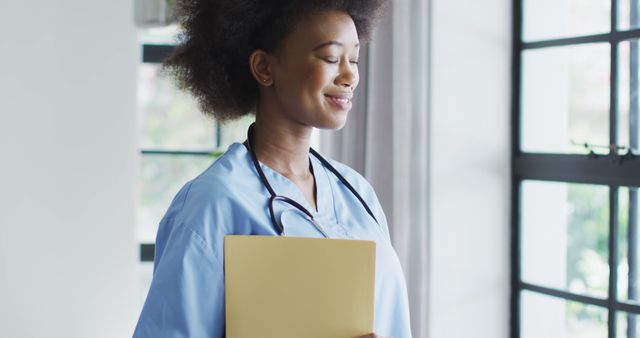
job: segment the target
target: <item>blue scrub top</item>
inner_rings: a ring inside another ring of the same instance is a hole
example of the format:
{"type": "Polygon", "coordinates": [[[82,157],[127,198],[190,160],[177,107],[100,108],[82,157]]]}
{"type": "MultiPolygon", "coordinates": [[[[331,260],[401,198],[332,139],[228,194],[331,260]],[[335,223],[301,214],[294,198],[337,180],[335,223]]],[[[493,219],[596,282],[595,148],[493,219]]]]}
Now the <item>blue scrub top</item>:
{"type": "MultiPolygon", "coordinates": [[[[223,241],[225,235],[277,235],[271,222],[268,210],[269,193],[260,181],[248,151],[242,144],[235,143],[205,171],[187,184],[178,192],[160,223],[156,243],[153,279],[133,337],[160,338],[164,337],[217,338],[224,337],[225,317],[223,259],[223,241]]],[[[375,307],[374,331],[383,337],[411,338],[408,300],[405,279],[396,253],[391,244],[386,218],[371,185],[353,169],[335,161],[328,160],[354,187],[372,210],[380,224],[376,223],[359,201],[336,176],[327,169],[314,156],[310,156],[317,192],[317,211],[311,207],[295,184],[285,177],[261,163],[263,171],[276,193],[293,199],[309,210],[331,238],[372,240],[376,242],[375,307]]],[[[325,237],[310,223],[301,222],[300,213],[285,204],[277,206],[276,216],[283,222],[286,236],[309,237],[325,237]]]]}

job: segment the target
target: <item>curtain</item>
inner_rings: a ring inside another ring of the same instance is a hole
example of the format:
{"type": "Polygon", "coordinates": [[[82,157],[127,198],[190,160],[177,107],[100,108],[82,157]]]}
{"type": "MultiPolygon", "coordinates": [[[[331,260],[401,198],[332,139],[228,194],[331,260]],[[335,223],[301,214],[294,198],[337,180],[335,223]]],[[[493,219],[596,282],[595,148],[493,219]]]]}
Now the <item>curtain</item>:
{"type": "Polygon", "coordinates": [[[418,0],[394,0],[387,15],[376,29],[373,39],[360,59],[365,61],[360,64],[361,80],[348,123],[339,133],[321,133],[321,148],[330,156],[349,165],[363,174],[374,187],[388,218],[392,240],[403,266],[409,293],[413,337],[427,338],[427,314],[429,259],[429,127],[429,89],[430,1],[418,0]]]}

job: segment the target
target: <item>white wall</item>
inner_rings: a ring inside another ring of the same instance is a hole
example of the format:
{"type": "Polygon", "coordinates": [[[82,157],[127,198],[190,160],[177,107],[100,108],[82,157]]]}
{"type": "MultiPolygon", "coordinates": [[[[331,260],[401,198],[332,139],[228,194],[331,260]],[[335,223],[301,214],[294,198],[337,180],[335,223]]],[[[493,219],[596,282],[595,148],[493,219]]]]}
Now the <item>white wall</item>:
{"type": "Polygon", "coordinates": [[[135,272],[136,250],[134,239],[135,135],[135,81],[137,50],[130,1],[122,0],[95,2],[76,0],[48,1],[4,1],[0,15],[0,330],[0,336],[16,338],[30,337],[69,338],[130,336],[136,319],[136,283],[135,272]]]}
{"type": "Polygon", "coordinates": [[[463,1],[432,0],[431,89],[431,134],[430,138],[431,188],[430,245],[429,338],[506,338],[509,331],[509,259],[510,231],[509,227],[510,197],[509,161],[510,101],[511,0],[463,1]]]}

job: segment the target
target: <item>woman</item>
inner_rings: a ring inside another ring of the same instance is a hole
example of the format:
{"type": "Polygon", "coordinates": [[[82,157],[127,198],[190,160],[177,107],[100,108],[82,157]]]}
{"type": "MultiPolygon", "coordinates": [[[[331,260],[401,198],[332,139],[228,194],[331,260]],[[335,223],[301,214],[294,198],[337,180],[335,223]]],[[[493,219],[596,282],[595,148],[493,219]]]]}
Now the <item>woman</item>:
{"type": "Polygon", "coordinates": [[[157,237],[153,279],[134,337],[224,337],[224,320],[223,237],[230,234],[275,235],[363,239],[376,241],[375,333],[365,337],[391,336],[397,338],[411,337],[406,286],[397,256],[391,245],[385,216],[372,188],[364,178],[343,164],[326,160],[309,148],[312,128],[339,129],[344,125],[359,78],[357,66],[360,42],[369,38],[374,19],[380,14],[385,0],[336,1],[296,0],[280,1],[182,0],[180,9],[184,31],[181,43],[165,64],[182,86],[198,98],[203,111],[219,119],[233,119],[254,112],[257,120],[249,130],[246,144],[234,144],[208,169],[181,189],[160,224],[157,237]],[[314,219],[309,221],[302,212],[314,219]]]}

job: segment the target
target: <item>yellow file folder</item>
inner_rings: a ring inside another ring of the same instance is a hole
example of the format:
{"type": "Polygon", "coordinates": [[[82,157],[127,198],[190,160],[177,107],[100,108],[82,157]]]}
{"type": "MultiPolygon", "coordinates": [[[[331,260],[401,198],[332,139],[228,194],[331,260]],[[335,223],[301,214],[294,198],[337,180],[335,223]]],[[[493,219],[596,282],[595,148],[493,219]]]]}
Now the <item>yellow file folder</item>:
{"type": "Polygon", "coordinates": [[[371,241],[267,236],[226,236],[224,241],[226,316],[226,338],[353,338],[373,332],[375,261],[375,242],[371,241]]]}

